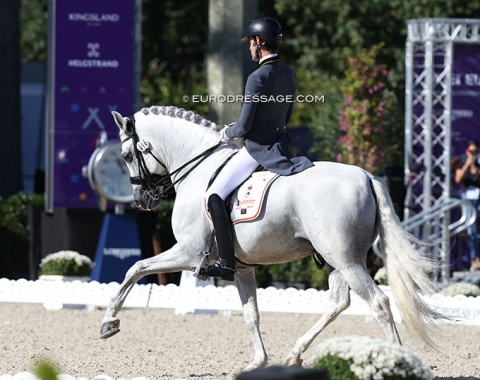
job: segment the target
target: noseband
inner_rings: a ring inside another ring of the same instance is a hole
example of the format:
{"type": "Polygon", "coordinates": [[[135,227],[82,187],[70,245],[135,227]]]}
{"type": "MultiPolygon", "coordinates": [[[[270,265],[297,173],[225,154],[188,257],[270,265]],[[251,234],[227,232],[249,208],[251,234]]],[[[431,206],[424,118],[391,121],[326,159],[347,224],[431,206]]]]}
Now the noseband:
{"type": "Polygon", "coordinates": [[[129,139],[133,139],[133,149],[138,162],[139,172],[138,176],[130,177],[130,183],[134,185],[141,185],[143,189],[152,199],[156,200],[167,197],[174,189],[174,185],[183,179],[212,153],[222,143],[220,142],[195,157],[169,174],[166,167],[153,153],[150,148],[150,144],[144,140],[140,140],[135,127],[135,119],[133,115],[130,117],[126,118],[126,130],[127,138],[121,141],[122,144],[129,139]],[[144,154],[150,154],[165,170],[166,174],[159,174],[151,173],[148,168],[145,161],[144,154]],[[199,161],[184,174],[172,183],[171,176],[179,172],[195,161],[199,161]]]}
{"type": "Polygon", "coordinates": [[[133,139],[133,147],[135,156],[137,159],[139,170],[138,176],[130,177],[130,183],[133,185],[141,185],[142,187],[149,196],[155,200],[168,196],[173,190],[173,185],[170,177],[164,164],[153,154],[148,145],[144,144],[140,140],[136,131],[134,115],[126,119],[126,130],[127,138],[121,141],[122,144],[129,139],[133,139]],[[165,170],[166,174],[159,174],[151,173],[148,168],[145,161],[144,153],[150,154],[165,170]],[[157,191],[158,186],[161,190],[157,191]]]}

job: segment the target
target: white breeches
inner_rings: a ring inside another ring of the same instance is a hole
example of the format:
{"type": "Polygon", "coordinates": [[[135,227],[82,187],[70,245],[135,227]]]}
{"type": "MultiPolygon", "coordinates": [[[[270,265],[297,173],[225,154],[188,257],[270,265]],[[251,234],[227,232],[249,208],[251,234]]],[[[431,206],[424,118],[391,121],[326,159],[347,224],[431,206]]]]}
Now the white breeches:
{"type": "Polygon", "coordinates": [[[242,147],[238,153],[229,161],[221,171],[210,187],[207,191],[205,198],[208,203],[209,195],[216,194],[224,200],[242,183],[256,170],[259,165],[257,161],[249,154],[245,147],[242,147]]]}

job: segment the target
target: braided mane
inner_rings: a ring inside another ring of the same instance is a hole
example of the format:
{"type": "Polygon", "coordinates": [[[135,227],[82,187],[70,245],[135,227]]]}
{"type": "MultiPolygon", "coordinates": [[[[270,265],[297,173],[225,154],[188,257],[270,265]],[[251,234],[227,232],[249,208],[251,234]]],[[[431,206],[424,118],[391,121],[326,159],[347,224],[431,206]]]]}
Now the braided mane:
{"type": "Polygon", "coordinates": [[[219,131],[220,129],[217,124],[208,120],[197,114],[192,111],[188,111],[182,108],[174,106],[152,106],[148,108],[142,108],[141,112],[146,115],[152,114],[157,115],[161,114],[164,115],[185,120],[206,127],[211,128],[215,131],[219,131]]]}

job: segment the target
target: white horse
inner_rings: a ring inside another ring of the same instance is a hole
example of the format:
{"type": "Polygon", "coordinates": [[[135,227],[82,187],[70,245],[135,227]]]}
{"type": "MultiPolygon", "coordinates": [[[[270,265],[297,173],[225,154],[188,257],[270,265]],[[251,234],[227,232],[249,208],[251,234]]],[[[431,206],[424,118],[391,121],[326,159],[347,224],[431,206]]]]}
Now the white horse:
{"type": "MultiPolygon", "coordinates": [[[[366,267],[367,252],[379,234],[384,252],[389,283],[406,326],[411,333],[428,344],[433,345],[427,322],[442,316],[423,302],[420,292],[427,293],[433,291],[433,284],[428,275],[432,263],[415,249],[410,236],[401,227],[388,194],[384,187],[368,173],[358,167],[328,162],[316,162],[315,166],[292,176],[281,176],[272,184],[259,219],[234,225],[235,254],[238,262],[235,280],[243,307],[245,323],[253,338],[254,358],[246,370],[266,366],[268,361],[260,333],[254,269],[252,265],[262,265],[289,262],[314,254],[320,255],[333,269],[329,276],[329,302],[322,317],[305,335],[299,338],[287,358],[286,365],[301,365],[301,356],[320,332],[350,305],[350,288],[366,302],[390,342],[401,344],[389,305],[389,299],[374,282],[366,267]]],[[[163,190],[173,183],[177,195],[172,216],[172,226],[177,242],[175,246],[159,255],[138,262],[129,269],[116,295],[111,299],[102,322],[101,337],[108,338],[119,331],[119,320],[117,316],[130,290],[140,278],[153,273],[182,271],[205,265],[203,252],[211,239],[213,227],[205,212],[204,195],[211,176],[237,148],[229,145],[219,145],[219,128],[214,124],[189,111],[173,107],[153,107],[143,109],[127,119],[113,111],[122,142],[122,153],[131,174],[135,201],[139,208],[152,210],[159,207],[163,190]]],[[[213,261],[217,254],[215,244],[207,261],[213,261]]]]}

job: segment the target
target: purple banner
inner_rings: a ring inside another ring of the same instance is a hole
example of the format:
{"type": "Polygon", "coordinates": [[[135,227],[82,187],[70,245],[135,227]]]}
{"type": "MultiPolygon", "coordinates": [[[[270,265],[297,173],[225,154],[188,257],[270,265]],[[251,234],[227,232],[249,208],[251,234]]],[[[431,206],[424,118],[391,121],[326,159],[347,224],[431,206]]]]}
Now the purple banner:
{"type": "Polygon", "coordinates": [[[468,140],[476,140],[480,142],[480,126],[478,122],[480,119],[480,44],[454,44],[454,51],[452,78],[452,156],[460,156],[464,153],[468,140]]]}
{"type": "Polygon", "coordinates": [[[135,0],[102,1],[94,0],[86,0],[75,2],[58,0],[54,3],[55,11],[49,14],[55,14],[52,59],[54,63],[53,78],[50,83],[53,93],[53,121],[52,132],[54,154],[51,159],[53,182],[53,203],[55,207],[98,207],[95,195],[87,179],[82,176],[82,168],[87,165],[90,157],[95,149],[97,140],[101,131],[105,131],[109,139],[117,139],[118,131],[110,112],[118,109],[124,113],[133,112],[135,96],[134,77],[135,0]]]}
{"type": "MultiPolygon", "coordinates": [[[[451,156],[454,157],[463,155],[469,140],[475,140],[480,142],[480,126],[477,121],[480,120],[480,44],[455,44],[454,49],[452,73],[452,107],[451,130],[452,141],[451,144],[451,156]]],[[[452,178],[452,196],[460,197],[461,187],[454,183],[452,178]]]]}

